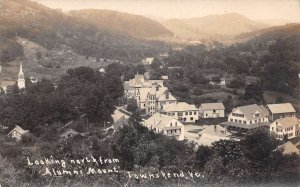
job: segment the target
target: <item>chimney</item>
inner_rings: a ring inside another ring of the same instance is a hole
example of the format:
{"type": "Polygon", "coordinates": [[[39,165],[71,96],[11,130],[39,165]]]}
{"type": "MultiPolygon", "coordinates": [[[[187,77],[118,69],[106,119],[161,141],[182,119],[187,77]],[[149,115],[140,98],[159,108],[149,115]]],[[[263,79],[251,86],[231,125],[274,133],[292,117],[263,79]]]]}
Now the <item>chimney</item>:
{"type": "Polygon", "coordinates": [[[156,91],[159,91],[159,86],[157,85],[156,87],[156,91]]]}
{"type": "Polygon", "coordinates": [[[167,90],[165,91],[166,99],[169,99],[169,91],[167,90]]]}

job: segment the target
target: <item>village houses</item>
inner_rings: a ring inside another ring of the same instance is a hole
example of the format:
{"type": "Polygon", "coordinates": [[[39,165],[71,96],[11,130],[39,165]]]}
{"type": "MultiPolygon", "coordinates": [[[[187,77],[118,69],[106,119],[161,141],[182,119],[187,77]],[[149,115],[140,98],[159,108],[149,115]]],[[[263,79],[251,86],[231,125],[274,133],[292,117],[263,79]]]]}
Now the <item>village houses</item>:
{"type": "Polygon", "coordinates": [[[151,116],[152,115],[157,112],[162,110],[164,105],[166,104],[177,103],[177,99],[169,92],[168,88],[163,85],[163,80],[149,80],[144,77],[144,75],[139,75],[137,72],[134,79],[130,79],[129,81],[125,81],[124,86],[125,91],[124,92],[126,98],[133,98],[137,100],[137,104],[140,109],[145,111],[146,114],[151,116]]]}
{"type": "Polygon", "coordinates": [[[141,88],[151,88],[153,84],[157,84],[163,86],[163,80],[149,80],[145,78],[145,75],[142,75],[137,73],[134,78],[124,82],[124,93],[126,98],[136,98],[138,93],[138,90],[141,88]]]}
{"type": "Polygon", "coordinates": [[[228,116],[228,122],[227,122],[222,123],[222,125],[229,127],[228,128],[244,130],[251,130],[253,129],[267,126],[269,121],[268,118],[269,114],[267,110],[264,106],[255,104],[250,105],[242,106],[235,108],[233,108],[231,113],[228,116]]]}
{"type": "Polygon", "coordinates": [[[224,103],[202,103],[199,108],[199,116],[202,118],[221,118],[225,117],[225,108],[223,104],[224,103]]]}
{"type": "Polygon", "coordinates": [[[300,135],[300,126],[299,119],[295,117],[284,117],[286,118],[281,118],[277,119],[273,122],[270,125],[270,132],[273,132],[278,139],[283,139],[285,135],[289,139],[293,138],[300,135]]]}
{"type": "Polygon", "coordinates": [[[167,104],[177,103],[177,99],[170,93],[167,87],[166,87],[158,85],[152,87],[150,93],[149,91],[146,100],[146,114],[150,115],[151,116],[157,112],[161,112],[163,110],[163,106],[167,104]]]}
{"type": "Polygon", "coordinates": [[[271,121],[276,121],[274,120],[287,117],[291,117],[295,116],[296,112],[293,106],[289,103],[281,103],[279,104],[268,104],[266,107],[268,110],[270,114],[269,119],[271,121]]]}
{"type": "Polygon", "coordinates": [[[150,117],[150,118],[143,122],[141,123],[150,130],[152,130],[156,133],[160,133],[167,136],[176,138],[178,140],[184,140],[184,125],[178,120],[174,118],[174,117],[159,113],[155,113],[155,114],[150,117]]]}
{"type": "Polygon", "coordinates": [[[166,104],[163,108],[163,112],[164,112],[168,115],[174,117],[180,121],[184,123],[194,123],[198,121],[199,119],[199,110],[194,106],[196,105],[191,105],[185,102],[177,102],[179,103],[166,104]]]}

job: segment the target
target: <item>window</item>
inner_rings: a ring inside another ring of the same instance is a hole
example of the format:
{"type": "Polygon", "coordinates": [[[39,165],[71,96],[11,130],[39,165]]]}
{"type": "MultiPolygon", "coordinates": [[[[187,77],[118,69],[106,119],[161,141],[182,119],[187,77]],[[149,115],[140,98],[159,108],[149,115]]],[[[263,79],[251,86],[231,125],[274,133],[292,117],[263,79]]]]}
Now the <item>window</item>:
{"type": "Polygon", "coordinates": [[[255,114],[255,117],[259,117],[259,114],[255,114]]]}
{"type": "Polygon", "coordinates": [[[191,117],[190,120],[193,121],[193,117],[191,117]]]}
{"type": "Polygon", "coordinates": [[[213,110],[213,113],[217,112],[215,111],[217,110],[213,110]]]}
{"type": "Polygon", "coordinates": [[[242,123],[242,120],[239,120],[239,123],[242,123]]]}
{"type": "Polygon", "coordinates": [[[234,119],[230,118],[230,121],[233,122],[233,120],[234,119]]]}
{"type": "Polygon", "coordinates": [[[232,113],[232,116],[243,117],[244,117],[244,114],[232,113]]]}
{"type": "Polygon", "coordinates": [[[233,121],[237,123],[237,119],[236,119],[233,121]]]}
{"type": "Polygon", "coordinates": [[[189,115],[192,115],[192,112],[189,112],[189,115]]]}
{"type": "Polygon", "coordinates": [[[246,124],[246,121],[243,121],[244,124],[246,124]]]}
{"type": "Polygon", "coordinates": [[[183,116],[183,113],[182,112],[178,112],[178,116],[183,116]]]}
{"type": "Polygon", "coordinates": [[[197,113],[198,112],[194,111],[194,115],[197,115],[197,113]]]}
{"type": "Polygon", "coordinates": [[[272,127],[272,131],[274,131],[274,127],[272,127]]]}
{"type": "Polygon", "coordinates": [[[185,115],[188,115],[188,112],[185,112],[185,115]]]}
{"type": "Polygon", "coordinates": [[[170,123],[170,126],[172,126],[172,123],[170,123]]]}
{"type": "Polygon", "coordinates": [[[175,126],[177,126],[177,122],[175,122],[175,126]]]}

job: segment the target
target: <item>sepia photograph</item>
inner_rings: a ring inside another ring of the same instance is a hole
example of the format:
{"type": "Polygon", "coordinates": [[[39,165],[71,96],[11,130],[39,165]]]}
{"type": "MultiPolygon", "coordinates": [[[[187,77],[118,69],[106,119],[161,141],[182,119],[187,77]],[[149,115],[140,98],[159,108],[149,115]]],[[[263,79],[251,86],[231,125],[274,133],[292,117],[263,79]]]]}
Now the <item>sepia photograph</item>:
{"type": "Polygon", "coordinates": [[[0,187],[194,187],[300,187],[300,0],[0,0],[0,187]]]}

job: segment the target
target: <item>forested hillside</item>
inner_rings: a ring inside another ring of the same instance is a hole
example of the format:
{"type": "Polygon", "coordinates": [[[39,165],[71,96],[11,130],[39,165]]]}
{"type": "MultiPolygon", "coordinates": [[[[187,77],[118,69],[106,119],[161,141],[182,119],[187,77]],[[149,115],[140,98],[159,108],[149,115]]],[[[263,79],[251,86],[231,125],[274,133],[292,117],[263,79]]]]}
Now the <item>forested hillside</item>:
{"type": "Polygon", "coordinates": [[[1,44],[1,55],[2,61],[11,61],[14,57],[22,55],[22,51],[19,45],[15,42],[16,36],[28,39],[37,43],[48,49],[54,48],[64,44],[72,48],[77,53],[87,56],[91,56],[103,58],[119,59],[125,61],[136,62],[149,55],[154,55],[166,47],[166,45],[160,42],[152,41],[146,41],[134,38],[124,33],[116,32],[113,30],[100,29],[100,27],[86,21],[63,13],[57,10],[53,10],[39,4],[26,0],[6,0],[1,2],[0,15],[0,22],[1,44]]]}
{"type": "Polygon", "coordinates": [[[153,38],[162,36],[172,36],[172,33],[159,23],[155,21],[145,17],[126,13],[124,13],[108,10],[87,9],[85,10],[78,10],[70,11],[70,15],[74,16],[77,18],[85,20],[85,21],[94,25],[99,29],[104,30],[128,34],[128,35],[141,38],[153,38]]]}

